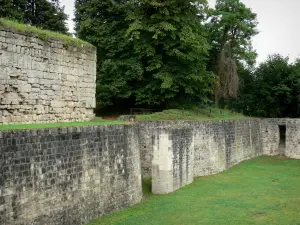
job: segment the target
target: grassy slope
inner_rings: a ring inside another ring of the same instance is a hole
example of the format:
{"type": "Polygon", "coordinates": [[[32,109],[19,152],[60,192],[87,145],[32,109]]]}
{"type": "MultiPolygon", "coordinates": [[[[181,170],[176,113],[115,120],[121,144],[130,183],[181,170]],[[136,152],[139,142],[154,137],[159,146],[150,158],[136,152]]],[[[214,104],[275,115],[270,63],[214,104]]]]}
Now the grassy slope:
{"type": "Polygon", "coordinates": [[[68,122],[54,123],[34,124],[20,124],[4,125],[0,125],[0,130],[8,130],[27,129],[37,129],[50,128],[63,127],[80,126],[84,126],[103,125],[120,124],[124,124],[127,122],[120,121],[116,121],[104,120],[100,118],[97,118],[92,121],[84,122],[68,122]]]}
{"type": "Polygon", "coordinates": [[[14,29],[18,31],[32,33],[36,33],[38,38],[43,39],[41,40],[46,40],[50,38],[55,38],[60,39],[63,43],[67,45],[71,45],[79,48],[85,46],[94,47],[90,44],[82,40],[75,38],[71,37],[73,36],[63,35],[63,34],[47,30],[43,30],[36,27],[23,24],[13,21],[2,18],[0,18],[0,27],[2,26],[14,29]]]}
{"type": "Polygon", "coordinates": [[[244,162],[222,173],[207,177],[197,178],[194,183],[172,194],[163,196],[152,195],[145,201],[140,204],[116,213],[106,216],[94,221],[89,225],[112,224],[142,225],[147,224],[164,225],[168,224],[181,225],[207,224],[211,225],[224,224],[236,225],[245,224],[300,224],[300,214],[299,210],[300,200],[300,160],[271,157],[260,157],[255,159],[244,162]]]}
{"type": "Polygon", "coordinates": [[[218,120],[239,119],[247,118],[244,115],[227,110],[214,108],[203,108],[193,107],[193,108],[182,110],[183,109],[179,109],[163,110],[165,111],[146,115],[138,115],[137,118],[140,121],[150,121],[171,120],[197,120],[195,121],[204,120],[218,120]]]}

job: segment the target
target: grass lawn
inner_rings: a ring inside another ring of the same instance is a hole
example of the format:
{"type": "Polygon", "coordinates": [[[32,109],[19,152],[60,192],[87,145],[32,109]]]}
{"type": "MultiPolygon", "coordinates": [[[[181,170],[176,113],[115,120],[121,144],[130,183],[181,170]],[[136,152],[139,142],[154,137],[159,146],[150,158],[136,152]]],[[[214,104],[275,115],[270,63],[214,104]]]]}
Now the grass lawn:
{"type": "Polygon", "coordinates": [[[140,115],[137,116],[137,120],[140,121],[155,121],[176,120],[192,120],[196,121],[209,120],[216,120],[243,119],[247,118],[245,115],[233,112],[228,110],[215,108],[208,108],[192,107],[194,108],[184,109],[175,109],[165,110],[161,112],[157,112],[152,114],[140,115]]]}
{"type": "Polygon", "coordinates": [[[121,124],[126,124],[126,122],[122,121],[103,120],[103,119],[99,117],[100,118],[95,118],[94,120],[85,122],[69,122],[53,123],[33,124],[18,124],[4,125],[0,125],[0,130],[8,130],[27,129],[36,129],[53,128],[62,127],[81,126],[85,126],[102,125],[121,124]]]}
{"type": "MultiPolygon", "coordinates": [[[[162,225],[170,224],[181,225],[206,224],[216,225],[233,224],[273,224],[288,225],[300,224],[300,160],[296,160],[276,157],[261,157],[244,162],[226,171],[219,174],[206,177],[197,178],[192,184],[169,195],[162,196],[147,194],[147,200],[135,206],[98,219],[88,225],[124,224],[131,225],[141,225],[145,224],[162,225]]],[[[149,191],[145,183],[144,188],[149,191]]]]}

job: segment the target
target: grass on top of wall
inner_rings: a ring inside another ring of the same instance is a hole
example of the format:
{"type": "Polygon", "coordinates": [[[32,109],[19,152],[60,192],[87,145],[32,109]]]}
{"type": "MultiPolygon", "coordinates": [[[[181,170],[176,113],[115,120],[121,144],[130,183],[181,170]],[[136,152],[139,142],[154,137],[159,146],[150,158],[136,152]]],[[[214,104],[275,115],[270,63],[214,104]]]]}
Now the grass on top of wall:
{"type": "Polygon", "coordinates": [[[14,29],[21,32],[32,33],[33,33],[37,34],[37,38],[38,38],[45,41],[51,38],[55,38],[61,40],[65,46],[73,46],[79,48],[83,48],[81,47],[88,46],[94,48],[94,46],[89,43],[79,39],[75,38],[74,38],[70,35],[66,35],[56,32],[47,30],[43,30],[36,27],[16,22],[16,21],[9,20],[4,18],[0,18],[0,26],[14,29]]]}
{"type": "Polygon", "coordinates": [[[102,118],[98,117],[91,121],[83,122],[67,122],[53,123],[33,124],[18,124],[4,125],[0,125],[0,130],[9,130],[28,129],[39,129],[52,128],[65,127],[82,126],[86,126],[105,125],[121,124],[125,124],[127,123],[123,121],[119,121],[103,120],[102,118]]]}
{"type": "Polygon", "coordinates": [[[152,114],[138,115],[137,118],[138,121],[158,121],[179,120],[192,120],[196,121],[211,120],[226,120],[243,119],[247,118],[245,115],[228,110],[224,109],[220,109],[211,107],[191,107],[187,109],[175,109],[165,110],[161,112],[157,112],[152,114]]]}
{"type": "Polygon", "coordinates": [[[197,178],[192,184],[168,195],[148,195],[146,200],[137,205],[95,220],[88,225],[119,225],[123,224],[134,225],[194,225],[198,224],[205,225],[227,225],[270,224],[274,225],[291,224],[299,224],[300,218],[299,206],[300,202],[300,160],[275,157],[260,157],[242,163],[230,169],[219,174],[206,177],[197,178]]]}

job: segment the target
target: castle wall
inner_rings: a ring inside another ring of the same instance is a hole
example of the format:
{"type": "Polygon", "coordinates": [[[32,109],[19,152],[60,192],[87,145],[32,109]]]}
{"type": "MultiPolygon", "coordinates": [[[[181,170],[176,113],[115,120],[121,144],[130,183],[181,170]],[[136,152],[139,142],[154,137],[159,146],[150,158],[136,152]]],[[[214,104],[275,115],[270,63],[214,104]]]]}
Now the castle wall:
{"type": "Polygon", "coordinates": [[[41,123],[79,121],[87,121],[94,117],[93,110],[95,106],[96,54],[96,49],[90,45],[84,45],[76,47],[68,45],[59,39],[51,38],[42,41],[38,34],[15,30],[4,26],[0,24],[0,124],[41,123]]]}
{"type": "Polygon", "coordinates": [[[142,197],[140,162],[140,158],[138,146],[138,135],[136,127],[127,125],[114,125],[112,126],[98,126],[66,128],[57,128],[37,130],[7,131],[0,132],[0,224],[13,225],[41,224],[54,225],[74,225],[87,223],[94,218],[132,205],[139,202],[142,197]]]}

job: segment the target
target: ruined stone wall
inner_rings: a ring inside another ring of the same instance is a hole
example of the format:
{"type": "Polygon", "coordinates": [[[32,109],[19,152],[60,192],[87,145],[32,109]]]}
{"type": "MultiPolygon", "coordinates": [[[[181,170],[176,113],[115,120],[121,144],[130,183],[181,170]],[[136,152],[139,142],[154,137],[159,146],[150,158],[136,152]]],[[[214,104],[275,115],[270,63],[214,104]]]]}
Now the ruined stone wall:
{"type": "Polygon", "coordinates": [[[270,119],[262,119],[262,135],[264,151],[265,155],[276,155],[280,154],[289,157],[293,158],[300,159],[300,119],[288,119],[290,118],[283,119],[274,118],[270,119]],[[279,126],[285,126],[286,128],[285,140],[280,140],[280,131],[279,126]]]}
{"type": "Polygon", "coordinates": [[[207,121],[203,122],[187,121],[141,123],[139,126],[139,142],[141,154],[141,161],[142,175],[144,178],[148,178],[152,176],[152,169],[154,138],[158,129],[168,128],[167,127],[180,125],[187,126],[192,129],[191,135],[194,141],[194,176],[204,176],[217,173],[222,171],[244,160],[256,157],[263,154],[263,149],[262,145],[260,121],[259,119],[244,119],[246,120],[224,121],[207,121]]]}
{"type": "Polygon", "coordinates": [[[161,194],[171,192],[193,181],[193,177],[202,176],[218,173],[245,160],[262,155],[269,155],[282,154],[294,158],[300,158],[300,119],[246,119],[233,121],[206,121],[202,122],[188,121],[155,122],[126,125],[97,126],[32,130],[0,131],[0,224],[13,225],[41,224],[54,225],[62,224],[69,225],[83,224],[94,218],[131,205],[140,202],[142,197],[141,178],[153,178],[153,192],[161,194]],[[286,138],[283,146],[279,131],[279,126],[286,126],[286,138]]]}
{"type": "Polygon", "coordinates": [[[113,125],[111,126],[100,126],[65,128],[58,128],[37,130],[5,131],[0,131],[0,224],[11,225],[16,224],[21,225],[36,224],[59,225],[71,225],[84,224],[94,218],[131,205],[140,202],[142,196],[140,164],[140,158],[138,146],[138,131],[135,126],[127,125],[113,125]]]}
{"type": "Polygon", "coordinates": [[[89,45],[83,45],[79,47],[75,47],[71,45],[66,45],[62,40],[51,38],[44,41],[40,39],[38,34],[31,33],[27,33],[2,26],[0,22],[0,124],[33,123],[63,122],[74,121],[84,121],[89,120],[94,117],[93,110],[95,107],[95,90],[96,68],[96,51],[94,47],[89,45]]]}
{"type": "Polygon", "coordinates": [[[194,176],[205,176],[218,173],[227,169],[245,160],[259,156],[263,154],[260,127],[260,120],[250,119],[248,120],[218,121],[203,122],[196,125],[194,130],[195,142],[194,176]]]}

